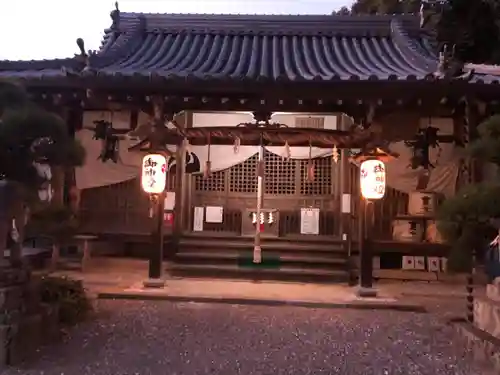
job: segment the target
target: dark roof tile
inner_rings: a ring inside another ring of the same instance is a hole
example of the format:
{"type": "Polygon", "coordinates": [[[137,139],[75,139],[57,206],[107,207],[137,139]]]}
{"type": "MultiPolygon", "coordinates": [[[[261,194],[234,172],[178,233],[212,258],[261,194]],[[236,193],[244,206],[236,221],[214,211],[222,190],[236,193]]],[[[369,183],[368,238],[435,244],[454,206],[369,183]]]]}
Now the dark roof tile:
{"type": "Polygon", "coordinates": [[[68,72],[77,74],[83,67],[83,63],[80,59],[72,58],[68,58],[64,59],[40,60],[14,61],[16,60],[0,60],[0,78],[17,78],[36,79],[62,77],[66,76],[68,72]]]}
{"type": "MultiPolygon", "coordinates": [[[[112,26],[106,30],[100,50],[89,57],[89,69],[85,69],[85,63],[81,57],[65,59],[34,61],[0,61],[0,77],[42,78],[47,77],[63,77],[68,74],[88,76],[104,76],[175,80],[283,82],[292,82],[352,80],[428,80],[437,69],[438,61],[431,42],[420,30],[417,16],[411,15],[396,16],[384,15],[346,16],[320,15],[233,15],[121,13],[114,10],[112,26]]],[[[494,83],[500,80],[500,69],[484,66],[475,66],[471,82],[494,83]]]]}
{"type": "Polygon", "coordinates": [[[91,60],[92,67],[108,74],[137,75],[147,76],[153,72],[165,78],[177,78],[196,77],[200,79],[258,80],[327,81],[337,78],[343,79],[384,80],[391,78],[406,79],[410,77],[423,78],[436,69],[437,61],[423,40],[416,16],[315,16],[311,15],[283,16],[145,14],[121,13],[118,24],[110,29],[113,36],[107,36],[108,40],[114,39],[113,45],[105,44],[105,48],[91,60]]]}

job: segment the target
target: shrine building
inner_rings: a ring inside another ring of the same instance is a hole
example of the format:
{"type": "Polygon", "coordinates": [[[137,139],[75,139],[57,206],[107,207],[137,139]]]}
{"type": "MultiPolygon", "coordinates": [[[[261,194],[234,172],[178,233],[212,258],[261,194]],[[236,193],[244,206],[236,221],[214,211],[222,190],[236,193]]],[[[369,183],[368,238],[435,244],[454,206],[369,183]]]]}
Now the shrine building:
{"type": "Polygon", "coordinates": [[[435,41],[420,28],[418,15],[374,15],[352,16],[326,15],[234,15],[125,13],[115,9],[111,14],[112,23],[98,51],[86,51],[83,40],[78,40],[78,54],[64,59],[29,61],[0,61],[0,78],[20,81],[37,104],[64,117],[69,130],[87,149],[86,164],[64,175],[66,202],[76,199],[83,233],[95,235],[118,255],[149,258],[152,232],[155,224],[150,216],[150,201],[139,185],[143,153],[135,147],[160,123],[187,140],[164,145],[169,156],[164,214],[164,257],[166,270],[174,276],[218,276],[316,281],[345,281],[357,277],[358,268],[360,206],[359,165],[358,154],[377,147],[390,155],[386,163],[387,188],[383,199],[374,202],[372,215],[367,220],[373,265],[373,277],[382,277],[390,271],[418,273],[424,279],[432,279],[446,268],[447,246],[442,243],[433,214],[439,201],[453,195],[460,186],[483,179],[483,168],[458,158],[456,151],[468,143],[482,119],[497,112],[500,95],[500,67],[466,64],[457,65],[449,52],[438,53],[435,41]],[[276,123],[282,129],[308,129],[303,139],[286,138],[286,130],[279,143],[238,138],[233,145],[217,141],[218,133],[209,128],[246,126],[264,129],[276,123]],[[418,186],[422,168],[411,166],[414,153],[408,142],[426,127],[436,128],[444,141],[429,151],[432,164],[424,186],[418,186]],[[102,161],[103,143],[92,139],[95,121],[106,121],[120,134],[117,153],[102,161]],[[256,225],[262,222],[262,263],[251,262],[256,225]],[[262,178],[262,217],[255,217],[259,174],[262,178]],[[358,142],[326,136],[334,131],[343,132],[358,142]],[[262,168],[259,172],[259,151],[263,148],[262,168]],[[370,135],[356,139],[356,132],[370,135]]]}

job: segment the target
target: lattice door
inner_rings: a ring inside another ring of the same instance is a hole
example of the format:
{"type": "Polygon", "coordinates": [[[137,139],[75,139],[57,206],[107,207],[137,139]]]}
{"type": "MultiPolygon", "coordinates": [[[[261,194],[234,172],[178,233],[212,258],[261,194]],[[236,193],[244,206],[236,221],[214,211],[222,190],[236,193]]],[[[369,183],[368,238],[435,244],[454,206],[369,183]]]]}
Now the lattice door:
{"type": "Polygon", "coordinates": [[[324,158],[316,158],[311,160],[314,166],[314,181],[308,181],[308,168],[309,160],[299,160],[300,178],[299,195],[318,196],[323,196],[332,194],[333,170],[335,167],[332,163],[332,157],[326,157],[324,158]]]}
{"type": "Polygon", "coordinates": [[[296,192],[296,160],[288,159],[266,151],[264,156],[265,160],[265,177],[264,190],[265,194],[274,195],[294,195],[296,192]]]}
{"type": "Polygon", "coordinates": [[[228,171],[229,173],[229,193],[257,193],[257,176],[258,154],[255,155],[243,162],[230,168],[228,171]]]}
{"type": "Polygon", "coordinates": [[[204,191],[209,192],[221,192],[225,191],[225,171],[217,171],[212,173],[207,177],[202,176],[204,175],[199,174],[194,177],[195,183],[195,191],[202,192],[204,191]]]}

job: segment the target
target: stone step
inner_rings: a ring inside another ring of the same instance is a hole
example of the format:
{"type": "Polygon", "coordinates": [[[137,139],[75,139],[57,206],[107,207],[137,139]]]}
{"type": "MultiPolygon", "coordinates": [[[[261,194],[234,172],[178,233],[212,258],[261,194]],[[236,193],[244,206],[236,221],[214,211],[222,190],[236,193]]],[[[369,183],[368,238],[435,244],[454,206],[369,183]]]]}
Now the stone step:
{"type": "Polygon", "coordinates": [[[492,284],[487,284],[486,289],[486,294],[487,298],[493,301],[500,302],[500,288],[498,285],[492,284]]]}
{"type": "Polygon", "coordinates": [[[499,339],[500,339],[500,301],[496,301],[489,298],[483,297],[476,297],[474,300],[474,323],[476,327],[482,330],[499,339]]]}

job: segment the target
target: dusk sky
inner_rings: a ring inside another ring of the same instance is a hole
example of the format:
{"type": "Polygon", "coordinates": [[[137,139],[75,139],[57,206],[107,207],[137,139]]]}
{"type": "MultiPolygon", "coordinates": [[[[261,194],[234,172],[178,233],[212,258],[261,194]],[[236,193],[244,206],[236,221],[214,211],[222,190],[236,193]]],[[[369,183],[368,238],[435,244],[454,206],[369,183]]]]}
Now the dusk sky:
{"type": "MultiPolygon", "coordinates": [[[[99,49],[103,30],[111,25],[109,14],[114,7],[114,1],[102,0],[13,0],[0,0],[0,59],[37,59],[73,56],[78,50],[75,40],[80,36],[85,40],[85,49],[99,49]]],[[[120,0],[119,5],[120,11],[167,13],[231,13],[254,14],[328,14],[344,5],[349,5],[353,0],[120,0]]]]}

